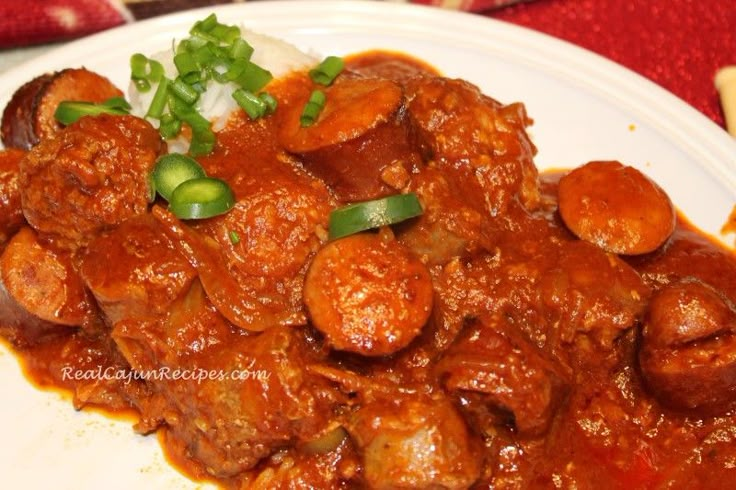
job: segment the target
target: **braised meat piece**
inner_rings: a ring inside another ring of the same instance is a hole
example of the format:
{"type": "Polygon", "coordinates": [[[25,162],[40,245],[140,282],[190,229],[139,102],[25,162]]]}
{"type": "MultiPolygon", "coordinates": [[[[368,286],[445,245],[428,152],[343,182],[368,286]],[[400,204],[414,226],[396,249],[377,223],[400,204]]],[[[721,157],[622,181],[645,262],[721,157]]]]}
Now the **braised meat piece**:
{"type": "Polygon", "coordinates": [[[178,251],[161,226],[150,214],[144,214],[130,219],[93,240],[84,251],[81,258],[80,275],[86,286],[90,290],[109,323],[113,324],[123,319],[137,318],[161,315],[168,311],[174,301],[187,291],[195,277],[195,270],[178,251]]]}
{"type": "Polygon", "coordinates": [[[512,424],[523,435],[540,435],[547,431],[559,405],[564,399],[567,389],[566,383],[560,369],[550,360],[544,358],[539,350],[499,318],[495,317],[486,320],[474,321],[466,326],[458,338],[443,355],[434,368],[448,392],[461,396],[466,392],[482,394],[481,400],[498,410],[511,414],[512,424]]]}
{"type": "Polygon", "coordinates": [[[305,368],[314,355],[298,330],[286,327],[275,327],[253,337],[233,332],[207,300],[196,282],[192,292],[173,307],[168,319],[122,321],[115,326],[113,337],[133,369],[139,372],[181,372],[186,374],[177,379],[172,376],[150,379],[149,383],[160,398],[162,405],[150,417],[159,417],[166,426],[171,446],[185,456],[203,465],[209,475],[220,477],[233,476],[251,468],[280,448],[315,440],[324,430],[333,416],[336,393],[324,380],[308,373],[305,368]]]}
{"type": "Polygon", "coordinates": [[[469,488],[479,477],[481,465],[479,442],[453,404],[444,395],[397,394],[390,398],[381,398],[366,403],[357,411],[348,427],[348,431],[354,440],[363,460],[363,477],[368,487],[378,489],[413,488],[428,489],[432,488],[455,489],[469,488]]]}
{"type": "Polygon", "coordinates": [[[479,189],[487,212],[493,217],[504,216],[514,201],[518,200],[528,209],[536,209],[540,203],[536,168],[532,160],[536,150],[524,129],[530,123],[522,104],[503,105],[483,95],[477,87],[465,81],[433,77],[417,77],[406,82],[405,88],[408,111],[425,159],[438,165],[449,173],[457,172],[463,177],[467,193],[479,189]]]}
{"type": "Polygon", "coordinates": [[[56,237],[61,245],[72,248],[86,244],[100,232],[146,211],[151,194],[149,174],[157,157],[163,148],[159,133],[146,121],[132,116],[119,116],[102,115],[95,117],[84,117],[59,132],[56,137],[44,140],[23,159],[20,170],[21,202],[26,220],[39,233],[56,237]]]}

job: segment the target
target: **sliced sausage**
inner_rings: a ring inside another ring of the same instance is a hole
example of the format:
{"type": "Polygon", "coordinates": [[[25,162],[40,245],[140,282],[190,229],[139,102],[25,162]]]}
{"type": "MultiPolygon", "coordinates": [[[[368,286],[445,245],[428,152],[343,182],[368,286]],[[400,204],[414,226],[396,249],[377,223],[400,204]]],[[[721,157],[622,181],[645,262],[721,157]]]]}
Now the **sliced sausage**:
{"type": "Polygon", "coordinates": [[[326,102],[318,120],[311,126],[301,128],[299,119],[309,93],[305,93],[290,104],[283,117],[280,138],[283,145],[289,151],[300,155],[307,170],[325,181],[341,201],[367,200],[394,193],[392,176],[384,176],[394,167],[403,169],[407,175],[421,163],[420,156],[410,143],[408,120],[401,109],[403,99],[402,90],[398,84],[384,79],[342,78],[326,90],[326,102]]]}
{"type": "Polygon", "coordinates": [[[45,140],[31,150],[21,164],[20,173],[21,196],[23,212],[28,223],[38,231],[58,238],[61,244],[70,248],[85,244],[98,233],[133,216],[142,214],[147,210],[150,193],[148,177],[158,155],[163,149],[159,134],[147,121],[131,116],[100,115],[96,117],[84,117],[58,133],[57,137],[45,140]]]}
{"type": "Polygon", "coordinates": [[[674,231],[676,220],[675,208],[666,193],[654,182],[638,170],[615,161],[594,161],[581,166],[562,177],[559,184],[559,211],[566,225],[575,235],[612,253],[634,255],[652,252],[662,245],[674,231]]]}
{"type": "Polygon", "coordinates": [[[16,231],[23,225],[24,221],[21,205],[20,190],[18,181],[20,164],[21,159],[25,156],[26,152],[16,149],[0,150],[0,247],[5,244],[16,231]]]}
{"type": "MultiPolygon", "coordinates": [[[[39,241],[37,234],[28,227],[23,227],[9,242],[0,259],[0,275],[7,299],[36,319],[57,326],[82,326],[95,324],[97,318],[94,304],[72,264],[72,259],[69,253],[57,250],[50,246],[39,241]]],[[[2,318],[15,318],[22,319],[23,315],[18,313],[16,308],[6,302],[1,306],[11,314],[2,318]]]]}
{"type": "Polygon", "coordinates": [[[655,294],[650,302],[648,316],[643,328],[639,357],[642,373],[648,387],[662,403],[675,408],[694,410],[704,413],[723,413],[736,402],[736,310],[732,304],[713,288],[699,281],[692,279],[677,282],[666,286],[655,294]]]}
{"type": "Polygon", "coordinates": [[[329,345],[336,349],[353,352],[368,356],[376,356],[392,354],[406,346],[417,336],[428,319],[431,312],[433,296],[432,283],[426,266],[395,240],[378,234],[362,233],[331,242],[317,253],[307,273],[304,290],[304,301],[314,326],[324,334],[329,345]]]}
{"type": "Polygon", "coordinates": [[[168,311],[173,302],[188,290],[197,273],[182,255],[164,232],[160,224],[149,214],[131,219],[98,237],[90,243],[81,258],[80,275],[91,292],[110,323],[113,324],[123,319],[158,315],[168,311]]]}
{"type": "Polygon", "coordinates": [[[113,97],[122,97],[123,93],[106,78],[84,68],[70,68],[55,73],[42,75],[32,80],[18,89],[4,111],[2,121],[2,141],[6,146],[29,149],[40,141],[50,137],[62,128],[53,115],[61,101],[83,101],[99,103],[113,97]]]}
{"type": "Polygon", "coordinates": [[[453,404],[444,396],[432,398],[421,395],[404,395],[394,392],[392,399],[381,399],[364,404],[355,415],[348,430],[363,457],[363,476],[368,488],[385,489],[403,488],[436,489],[468,489],[480,477],[481,463],[478,442],[468,428],[463,418],[453,404]]]}
{"type": "Polygon", "coordinates": [[[435,369],[447,391],[461,394],[465,392],[481,393],[486,403],[513,416],[513,424],[519,432],[525,435],[542,435],[547,431],[556,412],[567,391],[566,384],[551,361],[545,359],[533,345],[521,337],[510,332],[505,332],[498,319],[474,321],[465,327],[458,338],[442,357],[435,369]]]}

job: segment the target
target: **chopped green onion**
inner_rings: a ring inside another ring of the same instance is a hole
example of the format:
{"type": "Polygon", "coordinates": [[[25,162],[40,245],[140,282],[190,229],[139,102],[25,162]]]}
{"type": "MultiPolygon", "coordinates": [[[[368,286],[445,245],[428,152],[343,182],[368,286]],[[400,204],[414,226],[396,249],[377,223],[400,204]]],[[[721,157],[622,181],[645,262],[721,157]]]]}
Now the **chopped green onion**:
{"type": "Polygon", "coordinates": [[[180,153],[173,153],[162,156],[157,160],[152,173],[153,183],[156,190],[163,198],[169,201],[174,190],[182,183],[188,180],[196,178],[201,178],[206,176],[204,169],[193,159],[180,153]]]}
{"type": "Polygon", "coordinates": [[[271,72],[251,62],[247,62],[245,68],[235,81],[239,85],[244,89],[255,93],[261,90],[273,78],[271,72]]]}
{"type": "Polygon", "coordinates": [[[202,219],[212,217],[226,212],[231,209],[235,202],[234,194],[226,182],[218,179],[207,177],[186,180],[173,191],[169,204],[170,211],[180,219],[202,219]]]}
{"type": "Polygon", "coordinates": [[[120,106],[119,102],[115,101],[111,102],[109,100],[98,104],[90,102],[80,101],[64,101],[60,102],[55,111],[54,116],[57,121],[64,125],[68,125],[73,123],[84,116],[96,116],[101,114],[124,115],[129,114],[129,106],[126,101],[125,106],[120,106]]]}
{"type": "Polygon", "coordinates": [[[189,85],[184,82],[181,78],[177,78],[169,87],[172,92],[183,101],[188,105],[193,105],[199,97],[199,93],[193,88],[189,85]]]}
{"type": "Polygon", "coordinates": [[[175,65],[180,76],[184,76],[193,73],[199,73],[199,68],[197,63],[191,53],[187,52],[184,52],[177,54],[173,57],[173,61],[175,65]]]}
{"type": "Polygon", "coordinates": [[[241,89],[237,89],[232,95],[233,98],[252,120],[262,117],[266,114],[268,107],[264,101],[256,95],[251,92],[241,89]]]}
{"type": "Polygon", "coordinates": [[[267,70],[251,62],[253,47],[241,37],[240,27],[220,23],[214,13],[207,17],[195,23],[190,30],[190,36],[175,45],[173,61],[178,75],[172,80],[167,78],[161,64],[138,53],[131,57],[131,77],[140,92],[150,91],[154,84],[158,84],[145,117],[159,120],[159,131],[163,138],[169,139],[179,135],[183,123],[189,125],[192,131],[190,153],[195,156],[210,153],[215,146],[215,135],[209,122],[200,114],[195,106],[200,97],[207,89],[207,84],[212,82],[225,83],[233,82],[249,95],[238,94],[235,98],[252,119],[272,113],[276,107],[276,101],[271,95],[258,93],[272,80],[272,74],[267,70]]]}
{"type": "Polygon", "coordinates": [[[310,126],[316,122],[324,106],[326,99],[325,93],[319,90],[314,90],[311,94],[309,99],[304,108],[300,117],[300,126],[305,127],[310,126]]]}
{"type": "Polygon", "coordinates": [[[421,215],[423,211],[416,193],[408,193],[389,196],[384,198],[349,205],[335,210],[330,214],[329,223],[329,239],[336,239],[370,229],[393,224],[421,215]]]}
{"type": "Polygon", "coordinates": [[[328,56],[315,68],[309,71],[310,78],[316,83],[325,86],[329,86],[342,71],[344,67],[344,62],[342,58],[335,56],[328,56]]]}
{"type": "Polygon", "coordinates": [[[164,77],[164,69],[160,62],[150,59],[139,53],[132,55],[130,60],[131,72],[131,78],[140,92],[147,92],[151,87],[151,83],[157,83],[164,77]]]}
{"type": "Polygon", "coordinates": [[[168,94],[168,87],[170,83],[169,78],[163,77],[160,81],[151,103],[146,114],[146,117],[150,117],[156,119],[160,118],[162,115],[166,105],[168,94]]]}
{"type": "Polygon", "coordinates": [[[272,95],[267,92],[263,92],[259,94],[259,98],[266,104],[267,108],[266,114],[270,114],[276,111],[278,103],[276,99],[272,95]]]}
{"type": "Polygon", "coordinates": [[[182,125],[182,121],[175,116],[169,113],[162,115],[160,121],[159,132],[164,139],[172,139],[180,134],[182,125]]]}
{"type": "Polygon", "coordinates": [[[235,231],[234,230],[230,230],[228,234],[232,244],[236,245],[240,242],[240,238],[239,234],[235,231]]]}
{"type": "Polygon", "coordinates": [[[235,59],[240,59],[249,60],[253,53],[254,49],[251,45],[241,38],[236,38],[233,42],[229,49],[229,54],[230,58],[235,59]]]}

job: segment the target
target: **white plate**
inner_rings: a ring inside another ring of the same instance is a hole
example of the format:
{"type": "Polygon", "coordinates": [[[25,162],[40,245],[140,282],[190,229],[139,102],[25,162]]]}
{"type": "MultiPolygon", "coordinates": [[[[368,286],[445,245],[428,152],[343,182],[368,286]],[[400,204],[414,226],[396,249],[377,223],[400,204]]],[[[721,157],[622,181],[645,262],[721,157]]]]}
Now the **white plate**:
{"type": "MultiPolygon", "coordinates": [[[[243,24],[252,29],[287,39],[302,49],[336,55],[376,48],[398,50],[426,59],[448,76],[465,78],[479,85],[486,93],[503,102],[523,101],[535,123],[530,131],[540,151],[536,161],[540,168],[572,167],[593,159],[617,159],[644,170],[665,188],[682,211],[699,227],[716,235],[736,202],[736,144],[725,132],[693,108],[651,82],[607,60],[563,42],[535,32],[474,15],[392,3],[321,2],[301,1],[252,3],[196,10],[129,25],[75,42],[23,64],[0,77],[0,108],[5,106],[14,89],[34,76],[49,70],[82,65],[107,75],[122,88],[127,86],[129,55],[136,51],[151,53],[168,47],[173,39],[183,37],[192,23],[214,10],[222,22],[243,24]]],[[[165,462],[155,437],[144,438],[134,434],[128,423],[111,421],[95,414],[74,412],[70,404],[53,394],[38,391],[28,385],[8,351],[0,347],[0,377],[2,381],[0,475],[4,487],[72,489],[115,488],[201,488],[182,477],[165,462]]]]}

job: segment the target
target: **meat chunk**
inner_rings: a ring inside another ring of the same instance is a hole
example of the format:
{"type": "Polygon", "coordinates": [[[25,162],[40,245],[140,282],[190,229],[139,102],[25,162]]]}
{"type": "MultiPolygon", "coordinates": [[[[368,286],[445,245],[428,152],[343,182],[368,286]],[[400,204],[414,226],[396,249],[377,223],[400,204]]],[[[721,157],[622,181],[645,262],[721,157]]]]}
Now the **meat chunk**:
{"type": "Polygon", "coordinates": [[[577,333],[589,334],[603,348],[610,349],[614,339],[624,331],[633,327],[644,314],[650,291],[636,271],[620,258],[604,252],[596,246],[584,241],[574,241],[565,244],[555,267],[544,274],[539,287],[543,304],[559,328],[558,337],[564,343],[571,343],[577,333]]]}
{"type": "Polygon", "coordinates": [[[443,384],[450,393],[460,394],[469,392],[482,394],[481,399],[494,408],[512,415],[513,425],[521,434],[538,436],[546,432],[567,390],[563,377],[553,363],[543,357],[539,351],[519,334],[502,325],[502,320],[497,317],[480,321],[475,321],[465,327],[458,338],[438,362],[435,369],[443,384]]]}
{"type": "Polygon", "coordinates": [[[344,350],[370,356],[386,355],[394,353],[407,345],[418,335],[431,313],[433,294],[431,278],[426,267],[404,247],[391,237],[385,237],[380,234],[362,233],[331,242],[318,252],[310,267],[305,280],[304,300],[314,326],[324,334],[329,345],[339,350],[344,350]]]}
{"type": "Polygon", "coordinates": [[[51,246],[40,241],[36,233],[28,227],[24,227],[11,239],[0,258],[0,272],[3,294],[0,303],[0,316],[5,323],[18,327],[39,330],[58,330],[59,326],[73,327],[78,326],[92,327],[97,325],[97,312],[93,300],[87,292],[72,263],[72,257],[68,252],[57,250],[51,246]]]}
{"type": "Polygon", "coordinates": [[[412,488],[419,489],[464,489],[469,487],[479,478],[481,465],[478,442],[453,404],[444,396],[431,397],[424,395],[397,395],[391,399],[381,399],[364,404],[356,414],[348,429],[363,458],[363,476],[369,488],[382,489],[412,488]]]}
{"type": "Polygon", "coordinates": [[[408,174],[421,163],[420,155],[410,143],[409,123],[402,108],[403,96],[401,88],[397,83],[385,79],[341,77],[330,87],[325,89],[326,101],[319,118],[313,125],[303,127],[298,122],[309,95],[308,90],[289,105],[282,123],[281,140],[286,150],[300,155],[307,170],[325,181],[341,201],[356,201],[372,199],[396,192],[395,188],[385,182],[384,173],[394,167],[400,167],[408,174]]]}
{"type": "Polygon", "coordinates": [[[51,137],[62,128],[53,115],[61,101],[83,101],[99,103],[113,97],[122,97],[123,93],[106,78],[83,68],[70,68],[57,72],[38,76],[24,85],[16,91],[3,113],[1,131],[3,144],[9,147],[29,149],[44,139],[51,137]]]}
{"type": "Polygon", "coordinates": [[[705,414],[726,412],[736,401],[736,308],[723,296],[711,287],[697,280],[685,279],[664,287],[654,295],[649,305],[648,316],[643,328],[639,359],[642,372],[648,387],[662,403],[675,408],[698,411],[705,414]]]}
{"type": "Polygon", "coordinates": [[[92,241],[84,252],[81,260],[80,273],[82,278],[104,313],[109,323],[113,324],[125,318],[136,318],[164,314],[175,300],[187,291],[196,275],[195,270],[181,254],[162,229],[159,223],[148,213],[130,219],[92,241]]]}
{"type": "Polygon", "coordinates": [[[661,246],[670,236],[675,229],[676,217],[674,207],[666,193],[655,183],[638,170],[615,161],[594,161],[580,167],[563,176],[559,184],[559,211],[566,225],[580,238],[595,244],[609,252],[630,255],[649,253],[661,246]]]}
{"type": "Polygon", "coordinates": [[[167,442],[184,456],[202,464],[209,475],[224,478],[236,475],[251,468],[280,448],[313,440],[326,429],[332,415],[333,392],[324,381],[307,373],[305,368],[312,354],[298,331],[287,327],[276,327],[255,336],[232,334],[200,293],[176,305],[174,315],[167,320],[151,321],[121,321],[114,329],[113,336],[132,368],[139,372],[180,372],[179,377],[161,376],[148,380],[149,385],[161,400],[161,405],[147,417],[160,417],[167,428],[167,442]],[[191,339],[202,339],[195,344],[191,339]]]}
{"type": "Polygon", "coordinates": [[[4,245],[17,230],[24,224],[24,218],[22,213],[19,182],[19,172],[21,159],[25,156],[26,152],[16,149],[12,149],[0,150],[0,247],[4,245]]]}
{"type": "Polygon", "coordinates": [[[133,216],[143,214],[147,209],[150,196],[149,174],[157,157],[163,148],[158,132],[146,121],[132,116],[119,116],[102,115],[95,117],[85,117],[59,132],[57,137],[45,140],[35,147],[22,162],[20,170],[21,199],[24,214],[29,224],[39,232],[56,237],[62,245],[72,248],[85,244],[100,232],[133,216]]]}
{"type": "Polygon", "coordinates": [[[246,276],[230,265],[228,258],[221,245],[213,238],[197,231],[176,219],[171,213],[157,206],[153,210],[153,214],[162,225],[165,232],[195,269],[209,298],[221,314],[236,326],[252,332],[259,332],[278,325],[297,325],[306,323],[306,318],[300,302],[292,296],[301,292],[301,277],[291,278],[291,281],[279,282],[271,278],[260,276],[246,276]]]}
{"type": "Polygon", "coordinates": [[[528,209],[535,209],[539,204],[539,193],[536,168],[532,159],[536,151],[524,128],[530,123],[522,104],[503,105],[483,95],[478,88],[464,81],[447,79],[439,77],[418,77],[407,82],[405,88],[408,111],[424,154],[425,158],[462,177],[468,190],[478,189],[483,197],[483,204],[490,215],[495,217],[504,215],[513,202],[518,200],[528,209]]]}

